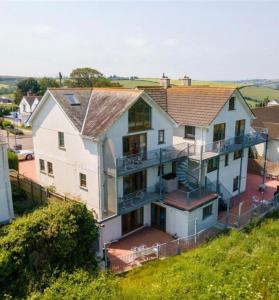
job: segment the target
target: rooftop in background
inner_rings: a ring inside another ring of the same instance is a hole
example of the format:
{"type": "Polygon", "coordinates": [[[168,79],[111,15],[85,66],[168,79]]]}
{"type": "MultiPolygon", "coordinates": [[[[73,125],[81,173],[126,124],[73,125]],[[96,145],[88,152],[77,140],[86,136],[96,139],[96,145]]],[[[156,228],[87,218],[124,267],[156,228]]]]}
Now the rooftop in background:
{"type": "Polygon", "coordinates": [[[36,98],[37,99],[40,101],[42,98],[42,96],[38,96],[34,95],[30,96],[31,95],[27,95],[22,97],[27,101],[30,106],[32,106],[36,98]]]}
{"type": "Polygon", "coordinates": [[[252,110],[256,117],[256,119],[254,120],[252,125],[255,127],[263,127],[268,128],[269,136],[270,139],[279,139],[279,106],[271,106],[267,107],[255,108],[252,110]]]}

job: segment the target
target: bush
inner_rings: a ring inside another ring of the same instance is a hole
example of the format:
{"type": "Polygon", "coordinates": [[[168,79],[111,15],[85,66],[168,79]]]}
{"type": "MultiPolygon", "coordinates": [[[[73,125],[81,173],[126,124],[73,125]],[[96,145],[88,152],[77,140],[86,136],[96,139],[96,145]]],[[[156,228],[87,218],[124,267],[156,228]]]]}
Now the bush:
{"type": "Polygon", "coordinates": [[[0,117],[2,116],[9,115],[13,112],[17,110],[18,108],[18,106],[14,104],[0,104],[0,117]]]}
{"type": "Polygon", "coordinates": [[[15,170],[19,171],[18,170],[19,163],[18,161],[18,157],[16,153],[12,151],[8,151],[7,154],[8,152],[8,160],[9,168],[15,170]]]}
{"type": "Polygon", "coordinates": [[[2,120],[1,125],[2,129],[6,129],[7,127],[11,127],[12,128],[13,126],[12,122],[8,120],[4,120],[6,119],[2,120]]]}
{"type": "Polygon", "coordinates": [[[30,292],[42,290],[48,286],[50,281],[57,277],[63,272],[71,272],[77,268],[83,268],[89,270],[94,270],[96,266],[95,255],[92,245],[96,242],[97,236],[97,229],[95,221],[92,215],[83,204],[73,202],[51,201],[48,206],[38,209],[32,213],[23,216],[18,218],[9,225],[5,227],[0,236],[0,299],[3,299],[5,294],[13,298],[24,298],[30,292]]]}

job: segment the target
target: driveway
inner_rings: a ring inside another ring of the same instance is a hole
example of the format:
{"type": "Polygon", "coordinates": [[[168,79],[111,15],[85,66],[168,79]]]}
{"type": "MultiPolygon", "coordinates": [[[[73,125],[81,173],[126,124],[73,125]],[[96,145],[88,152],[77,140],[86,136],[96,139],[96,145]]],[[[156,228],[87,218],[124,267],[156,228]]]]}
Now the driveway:
{"type": "Polygon", "coordinates": [[[37,182],[37,180],[35,168],[35,160],[33,159],[34,160],[30,160],[20,161],[19,164],[19,174],[21,174],[30,179],[36,182],[37,182]]]}

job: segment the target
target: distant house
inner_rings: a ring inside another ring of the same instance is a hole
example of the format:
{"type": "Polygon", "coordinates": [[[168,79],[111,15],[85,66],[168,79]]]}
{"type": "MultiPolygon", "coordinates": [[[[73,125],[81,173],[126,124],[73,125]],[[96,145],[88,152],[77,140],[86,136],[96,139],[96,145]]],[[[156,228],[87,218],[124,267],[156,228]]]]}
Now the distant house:
{"type": "Polygon", "coordinates": [[[14,216],[13,206],[12,202],[11,187],[9,177],[9,172],[7,154],[7,146],[0,134],[0,171],[1,169],[0,176],[0,224],[9,222],[14,216]]]}
{"type": "MultiPolygon", "coordinates": [[[[270,161],[279,163],[279,106],[273,106],[258,108],[253,109],[253,113],[255,114],[256,118],[252,123],[253,127],[263,127],[268,128],[269,136],[268,146],[267,151],[267,159],[270,161]]],[[[264,149],[263,145],[257,145],[255,148],[258,155],[263,157],[264,153],[264,149]]]]}
{"type": "Polygon", "coordinates": [[[13,103],[13,100],[9,98],[4,97],[0,97],[0,104],[4,104],[13,103]]]}
{"type": "Polygon", "coordinates": [[[267,106],[269,107],[270,106],[274,106],[279,105],[279,100],[275,99],[268,101],[267,106]]]}
{"type": "Polygon", "coordinates": [[[42,97],[40,96],[32,95],[31,93],[27,93],[27,95],[23,97],[19,105],[19,117],[18,115],[21,124],[24,125],[29,125],[29,118],[35,109],[42,97]]]}

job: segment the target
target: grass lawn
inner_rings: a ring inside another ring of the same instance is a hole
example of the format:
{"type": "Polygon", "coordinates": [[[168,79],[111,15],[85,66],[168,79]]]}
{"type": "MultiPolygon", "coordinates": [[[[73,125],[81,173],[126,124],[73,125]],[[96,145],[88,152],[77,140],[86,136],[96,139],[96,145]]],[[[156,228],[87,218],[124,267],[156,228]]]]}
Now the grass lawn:
{"type": "Polygon", "coordinates": [[[266,98],[268,97],[270,100],[273,99],[279,99],[279,90],[274,89],[266,87],[247,86],[240,89],[241,92],[243,96],[250,99],[255,102],[258,101],[262,101],[266,98]]]}
{"type": "Polygon", "coordinates": [[[253,229],[249,232],[244,232],[233,231],[228,235],[222,236],[197,249],[183,253],[184,254],[172,258],[147,264],[143,267],[130,272],[121,278],[120,282],[123,299],[252,299],[279,299],[279,213],[277,213],[276,220],[269,219],[253,229]]]}

